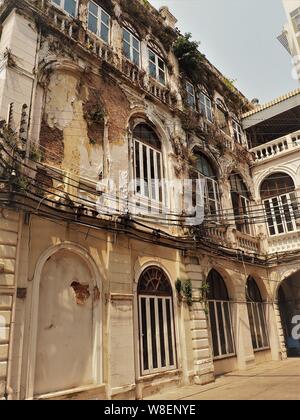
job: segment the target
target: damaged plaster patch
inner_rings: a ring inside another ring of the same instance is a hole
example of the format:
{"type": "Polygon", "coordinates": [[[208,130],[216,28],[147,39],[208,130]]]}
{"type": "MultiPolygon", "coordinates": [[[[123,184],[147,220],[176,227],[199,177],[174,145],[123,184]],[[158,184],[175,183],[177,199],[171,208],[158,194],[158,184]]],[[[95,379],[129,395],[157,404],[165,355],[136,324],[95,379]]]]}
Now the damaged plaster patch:
{"type": "Polygon", "coordinates": [[[50,127],[44,118],[42,122],[40,134],[40,143],[43,148],[44,152],[44,159],[48,162],[53,162],[57,164],[61,164],[63,160],[64,152],[64,140],[63,131],[56,127],[50,127]]]}
{"type": "Polygon", "coordinates": [[[83,284],[78,283],[80,282],[75,281],[71,284],[71,288],[73,289],[75,296],[77,305],[83,306],[88,299],[89,299],[91,295],[89,289],[89,285],[83,284]]]}

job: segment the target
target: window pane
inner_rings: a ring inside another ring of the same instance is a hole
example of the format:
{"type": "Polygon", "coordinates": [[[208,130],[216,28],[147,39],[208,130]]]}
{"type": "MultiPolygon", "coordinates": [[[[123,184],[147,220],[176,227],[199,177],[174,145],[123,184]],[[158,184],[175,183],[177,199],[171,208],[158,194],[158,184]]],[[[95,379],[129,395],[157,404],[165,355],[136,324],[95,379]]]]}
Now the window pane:
{"type": "Polygon", "coordinates": [[[262,328],[263,338],[263,345],[264,347],[268,347],[269,345],[268,334],[267,330],[267,326],[265,316],[265,312],[266,308],[264,304],[259,304],[258,307],[260,320],[262,328]]]}
{"type": "Polygon", "coordinates": [[[130,52],[130,45],[126,42],[124,42],[123,45],[123,52],[126,58],[130,59],[129,60],[131,59],[130,52]]]}
{"type": "Polygon", "coordinates": [[[263,347],[262,334],[261,336],[260,324],[259,315],[258,311],[257,304],[253,304],[254,320],[256,328],[256,332],[258,348],[262,348],[263,347]]]}
{"type": "Polygon", "coordinates": [[[102,13],[101,18],[103,23],[107,26],[109,26],[110,22],[110,17],[107,13],[102,10],[102,13]]]}
{"type": "Polygon", "coordinates": [[[143,145],[143,159],[144,173],[143,177],[144,185],[145,196],[148,197],[149,197],[149,193],[148,176],[148,163],[147,154],[147,150],[146,146],[143,145]]]}
{"type": "Polygon", "coordinates": [[[147,327],[146,308],[146,300],[145,298],[141,298],[141,323],[142,337],[141,337],[143,345],[143,367],[144,371],[149,369],[148,355],[148,348],[147,331],[147,327]]]}
{"type": "Polygon", "coordinates": [[[154,152],[151,148],[150,153],[150,162],[151,180],[151,185],[152,195],[152,199],[156,200],[155,185],[155,176],[154,159],[154,152]]]}
{"type": "Polygon", "coordinates": [[[172,367],[174,364],[174,359],[173,348],[172,335],[173,337],[172,329],[173,327],[171,321],[171,311],[172,309],[170,304],[170,300],[166,300],[166,309],[167,321],[168,339],[169,350],[170,364],[172,367]]]}
{"type": "Polygon", "coordinates": [[[140,181],[141,176],[140,173],[140,161],[139,146],[139,142],[136,141],[135,144],[135,173],[137,189],[137,193],[139,193],[141,192],[140,181]]]}
{"type": "Polygon", "coordinates": [[[132,42],[133,48],[139,51],[140,47],[140,42],[134,37],[132,37],[132,42]]]}
{"type": "Polygon", "coordinates": [[[163,71],[159,70],[159,82],[163,84],[165,84],[165,73],[163,71]]]}
{"type": "Polygon", "coordinates": [[[109,27],[108,29],[105,25],[101,24],[101,39],[107,43],[109,42],[109,27]]]}
{"type": "Polygon", "coordinates": [[[161,363],[162,367],[166,367],[166,358],[165,341],[164,328],[163,309],[163,301],[164,300],[160,299],[158,301],[158,307],[159,323],[160,343],[161,363]]]}
{"type": "Polygon", "coordinates": [[[156,78],[156,65],[151,62],[149,62],[149,72],[150,76],[153,76],[151,77],[156,78]]]}
{"type": "Polygon", "coordinates": [[[93,15],[89,14],[88,23],[88,29],[94,33],[97,34],[97,20],[93,15]]]}
{"type": "Polygon", "coordinates": [[[125,28],[123,31],[123,38],[126,42],[127,41],[128,44],[130,44],[130,34],[125,28]]]}
{"type": "Polygon", "coordinates": [[[150,309],[151,329],[151,334],[152,348],[152,352],[153,368],[156,369],[158,368],[157,351],[156,332],[156,327],[155,308],[155,302],[153,298],[151,298],[150,301],[150,309]]]}
{"type": "Polygon", "coordinates": [[[219,328],[219,338],[220,336],[221,349],[222,355],[226,355],[227,354],[226,347],[225,334],[224,321],[222,311],[222,304],[219,302],[216,303],[217,307],[218,322],[219,328]]]}
{"type": "Polygon", "coordinates": [[[75,17],[76,15],[76,0],[65,0],[65,9],[71,16],[75,17]]]}
{"type": "Polygon", "coordinates": [[[216,357],[220,356],[219,349],[218,341],[217,326],[215,312],[214,302],[209,302],[210,323],[211,329],[212,338],[213,344],[213,353],[214,357],[216,357]]]}
{"type": "Polygon", "coordinates": [[[256,340],[256,336],[254,324],[254,319],[252,309],[252,304],[250,303],[247,304],[248,310],[249,322],[251,335],[253,348],[255,350],[258,348],[256,340]]]}
{"type": "Polygon", "coordinates": [[[232,334],[232,329],[230,313],[230,303],[226,302],[223,303],[223,304],[225,320],[225,329],[227,334],[228,350],[229,353],[232,354],[234,353],[234,346],[232,334]]]}
{"type": "Polygon", "coordinates": [[[96,16],[98,16],[98,7],[95,3],[91,2],[89,2],[89,11],[96,16]]]}
{"type": "Polygon", "coordinates": [[[164,70],[164,61],[159,58],[158,59],[158,65],[160,69],[164,70]]]}
{"type": "Polygon", "coordinates": [[[149,60],[153,62],[154,64],[156,61],[156,57],[154,53],[150,50],[149,51],[149,60]]]}
{"type": "Polygon", "coordinates": [[[138,67],[140,64],[140,54],[135,50],[133,50],[133,63],[137,65],[138,67]]]}

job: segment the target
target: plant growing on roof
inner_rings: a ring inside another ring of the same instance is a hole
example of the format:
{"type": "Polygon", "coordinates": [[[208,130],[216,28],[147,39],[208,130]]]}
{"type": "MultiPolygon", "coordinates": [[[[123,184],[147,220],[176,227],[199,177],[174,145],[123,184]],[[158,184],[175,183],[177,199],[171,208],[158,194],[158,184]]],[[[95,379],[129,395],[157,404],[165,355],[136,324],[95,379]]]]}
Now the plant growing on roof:
{"type": "Polygon", "coordinates": [[[164,25],[163,20],[158,12],[150,5],[149,1],[145,0],[139,1],[125,0],[121,0],[121,7],[124,12],[135,22],[140,25],[144,26],[147,30],[151,30],[154,36],[157,37],[164,46],[167,51],[169,51],[172,45],[177,38],[177,34],[175,30],[170,27],[164,25]]]}
{"type": "Polygon", "coordinates": [[[184,35],[179,36],[175,42],[173,47],[174,53],[179,63],[181,70],[193,83],[198,84],[200,83],[202,78],[203,72],[203,66],[205,57],[199,50],[200,43],[195,41],[191,40],[192,36],[191,33],[187,33],[184,35]]]}

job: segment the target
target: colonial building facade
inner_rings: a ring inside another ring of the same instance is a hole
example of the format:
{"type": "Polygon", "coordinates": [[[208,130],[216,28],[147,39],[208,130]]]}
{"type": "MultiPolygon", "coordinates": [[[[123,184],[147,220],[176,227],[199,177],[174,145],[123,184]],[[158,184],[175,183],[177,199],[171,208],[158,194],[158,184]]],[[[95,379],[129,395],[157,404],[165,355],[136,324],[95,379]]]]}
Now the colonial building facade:
{"type": "Polygon", "coordinates": [[[190,383],[203,384],[213,381],[216,375],[238,369],[246,369],[269,360],[278,360],[298,352],[297,342],[291,337],[291,317],[299,311],[297,273],[300,269],[297,192],[300,187],[298,158],[300,91],[295,92],[267,106],[256,108],[198,51],[198,45],[175,29],[176,19],[166,7],[157,12],[148,2],[136,0],[3,0],[1,7],[0,71],[1,163],[0,201],[0,397],[8,399],[142,399],[165,388],[190,383]],[[186,206],[187,194],[192,204],[186,206]]]}

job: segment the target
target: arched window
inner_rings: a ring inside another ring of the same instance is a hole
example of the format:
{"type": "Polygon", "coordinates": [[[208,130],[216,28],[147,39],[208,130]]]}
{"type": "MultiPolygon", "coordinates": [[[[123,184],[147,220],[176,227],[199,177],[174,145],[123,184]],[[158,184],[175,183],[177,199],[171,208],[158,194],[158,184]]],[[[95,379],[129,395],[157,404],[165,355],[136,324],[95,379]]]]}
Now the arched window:
{"type": "Polygon", "coordinates": [[[250,196],[246,186],[243,180],[240,175],[236,174],[232,174],[230,177],[231,192],[231,196],[234,214],[236,226],[237,230],[241,232],[249,235],[253,235],[253,228],[250,222],[251,207],[250,204],[250,196]]]}
{"type": "Polygon", "coordinates": [[[140,67],[141,65],[141,45],[140,40],[138,34],[135,29],[132,25],[124,21],[123,26],[123,53],[125,57],[137,66],[140,67]]]}
{"type": "Polygon", "coordinates": [[[161,143],[155,131],[148,125],[143,123],[136,126],[133,132],[134,150],[134,164],[135,186],[136,195],[137,194],[147,199],[157,203],[164,203],[165,201],[164,195],[163,174],[163,164],[161,148],[161,143]]]}
{"type": "Polygon", "coordinates": [[[149,42],[148,47],[148,56],[149,60],[148,63],[148,67],[149,75],[155,79],[162,84],[165,85],[167,80],[166,73],[166,66],[164,58],[163,60],[163,55],[159,48],[153,42],[149,42]]]}
{"type": "Polygon", "coordinates": [[[221,211],[221,206],[220,195],[217,177],[216,173],[214,169],[209,161],[205,155],[196,151],[195,154],[195,158],[196,158],[194,167],[195,171],[195,178],[204,182],[200,186],[200,190],[204,199],[205,211],[206,215],[220,215],[221,211]],[[204,189],[202,194],[203,187],[204,189]]]}
{"type": "Polygon", "coordinates": [[[210,322],[213,348],[213,354],[215,359],[230,357],[235,355],[235,350],[234,339],[231,315],[231,305],[229,299],[228,292],[224,281],[220,274],[216,270],[211,270],[207,279],[208,289],[208,298],[210,322]]]}
{"type": "Polygon", "coordinates": [[[291,177],[284,173],[277,172],[271,175],[264,180],[261,186],[260,192],[266,213],[268,228],[270,236],[291,232],[297,230],[296,217],[297,217],[298,207],[294,183],[291,177]]]}
{"type": "Polygon", "coordinates": [[[169,280],[164,272],[160,268],[153,266],[144,271],[139,281],[138,289],[139,311],[139,334],[140,350],[141,370],[142,374],[146,374],[175,369],[176,365],[175,332],[173,313],[173,308],[172,289],[169,280]]]}
{"type": "Polygon", "coordinates": [[[216,102],[216,114],[217,120],[219,127],[225,134],[230,135],[230,133],[228,121],[228,111],[224,103],[221,99],[217,99],[216,102]]]}
{"type": "Polygon", "coordinates": [[[266,308],[261,295],[260,291],[254,278],[249,277],[246,286],[246,293],[248,313],[251,333],[253,347],[254,351],[264,350],[269,348],[269,343],[266,320],[265,314],[266,308]]]}

